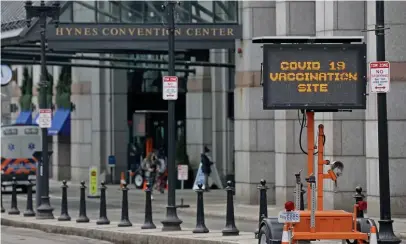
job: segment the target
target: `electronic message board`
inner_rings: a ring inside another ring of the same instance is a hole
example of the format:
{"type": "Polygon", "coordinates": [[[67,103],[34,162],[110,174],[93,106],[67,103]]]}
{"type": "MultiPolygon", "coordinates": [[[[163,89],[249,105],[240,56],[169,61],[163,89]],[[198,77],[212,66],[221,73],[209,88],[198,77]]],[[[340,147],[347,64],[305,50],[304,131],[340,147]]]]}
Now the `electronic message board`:
{"type": "Polygon", "coordinates": [[[366,44],[270,44],[263,46],[264,55],[263,72],[263,82],[264,90],[263,103],[264,109],[283,109],[331,110],[354,109],[366,109],[366,44]]]}

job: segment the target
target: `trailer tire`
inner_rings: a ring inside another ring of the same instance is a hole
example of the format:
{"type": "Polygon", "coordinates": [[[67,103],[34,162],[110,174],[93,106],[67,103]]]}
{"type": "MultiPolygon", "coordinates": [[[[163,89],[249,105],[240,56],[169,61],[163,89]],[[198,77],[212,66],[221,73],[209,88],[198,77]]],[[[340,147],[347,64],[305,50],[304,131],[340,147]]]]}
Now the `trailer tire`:
{"type": "MultiPolygon", "coordinates": [[[[357,230],[358,230],[363,233],[370,233],[371,224],[377,228],[375,229],[378,229],[376,224],[374,220],[367,218],[357,218],[357,230]]],[[[347,239],[346,242],[348,244],[359,244],[357,240],[355,240],[351,241],[347,239]]],[[[376,232],[377,236],[378,240],[379,240],[378,232],[377,234],[376,232]]],[[[369,241],[366,242],[369,243],[369,241]]]]}
{"type": "Polygon", "coordinates": [[[137,189],[142,189],[143,187],[144,179],[142,175],[143,174],[137,173],[136,173],[134,177],[134,184],[137,189]]]}
{"type": "Polygon", "coordinates": [[[258,244],[271,244],[271,241],[270,241],[272,238],[271,234],[268,228],[264,225],[260,228],[258,235],[258,244]]]}

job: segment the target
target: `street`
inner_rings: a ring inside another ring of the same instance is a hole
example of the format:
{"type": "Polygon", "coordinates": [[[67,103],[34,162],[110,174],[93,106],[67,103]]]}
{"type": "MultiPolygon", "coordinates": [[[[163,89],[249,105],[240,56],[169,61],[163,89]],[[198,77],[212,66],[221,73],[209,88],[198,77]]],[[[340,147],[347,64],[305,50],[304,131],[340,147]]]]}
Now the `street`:
{"type": "MultiPolygon", "coordinates": [[[[134,188],[134,186],[129,186],[129,217],[132,222],[142,224],[144,220],[144,210],[145,192],[134,188]]],[[[121,214],[121,192],[118,185],[108,186],[107,193],[107,215],[110,221],[119,221],[121,214]]],[[[167,191],[163,195],[155,191],[153,203],[153,220],[155,224],[160,225],[160,221],[165,220],[166,211],[165,207],[167,198],[167,191]]],[[[68,211],[73,220],[78,217],[79,209],[79,186],[75,185],[68,188],[68,211]]],[[[205,204],[218,204],[224,211],[224,216],[226,211],[226,192],[223,190],[213,190],[204,195],[204,200],[205,204]]],[[[51,204],[54,209],[54,214],[55,218],[59,217],[61,205],[61,190],[60,185],[54,184],[50,184],[50,196],[51,204]]],[[[95,222],[99,216],[99,203],[100,199],[96,198],[86,198],[87,215],[91,222],[95,222]]],[[[178,211],[178,216],[183,222],[181,227],[188,228],[194,228],[196,224],[196,218],[195,214],[180,208],[178,211]]],[[[196,194],[190,190],[181,191],[177,189],[177,204],[180,204],[180,198],[184,198],[184,204],[190,204],[196,207],[196,194]]],[[[220,230],[224,228],[225,224],[225,217],[210,217],[206,215],[206,225],[211,230],[220,230]]],[[[241,231],[252,232],[256,229],[257,221],[249,220],[240,221],[236,220],[237,228],[241,231]]],[[[18,203],[18,207],[22,214],[26,206],[26,194],[19,193],[17,199],[18,203]]],[[[7,211],[10,207],[11,202],[11,194],[8,192],[3,195],[3,205],[7,211]]],[[[35,193],[34,196],[34,207],[35,205],[35,193]]]]}
{"type": "Polygon", "coordinates": [[[97,244],[95,243],[102,244],[112,244],[109,242],[103,241],[86,238],[82,237],[62,235],[55,234],[49,233],[45,233],[41,231],[30,229],[17,228],[5,226],[1,226],[1,244],[25,244],[30,243],[53,244],[97,244]]]}

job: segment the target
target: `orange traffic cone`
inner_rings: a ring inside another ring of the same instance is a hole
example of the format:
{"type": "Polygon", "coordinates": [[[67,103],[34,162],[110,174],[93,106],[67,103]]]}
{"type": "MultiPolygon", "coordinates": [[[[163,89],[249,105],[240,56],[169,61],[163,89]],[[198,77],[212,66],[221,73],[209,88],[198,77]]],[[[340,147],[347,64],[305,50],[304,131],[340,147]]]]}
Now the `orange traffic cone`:
{"type": "Polygon", "coordinates": [[[378,243],[377,238],[377,231],[375,226],[371,226],[370,233],[370,235],[369,244],[376,244],[378,243]]]}
{"type": "Polygon", "coordinates": [[[287,224],[284,224],[282,236],[281,244],[289,244],[289,237],[288,228],[287,224]]]}
{"type": "Polygon", "coordinates": [[[143,183],[143,188],[141,189],[146,190],[147,188],[147,182],[145,179],[143,183]]]}
{"type": "Polygon", "coordinates": [[[125,178],[125,173],[123,172],[121,172],[120,183],[120,188],[123,188],[123,185],[126,183],[125,178]]]}

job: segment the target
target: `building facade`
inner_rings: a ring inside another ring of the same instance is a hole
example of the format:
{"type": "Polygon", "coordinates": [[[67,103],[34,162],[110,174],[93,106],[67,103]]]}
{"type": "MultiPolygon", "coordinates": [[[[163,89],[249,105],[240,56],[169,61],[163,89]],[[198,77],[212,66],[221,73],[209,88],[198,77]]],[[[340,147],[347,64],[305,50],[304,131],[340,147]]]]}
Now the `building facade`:
{"type": "MultiPolygon", "coordinates": [[[[242,37],[236,40],[234,49],[210,49],[207,62],[235,64],[235,69],[212,67],[189,67],[196,71],[188,76],[185,97],[185,120],[186,150],[192,167],[196,172],[204,144],[212,149],[213,158],[222,179],[235,178],[237,200],[252,204],[258,203],[257,186],[261,178],[265,179],[269,187],[268,196],[270,202],[279,205],[293,198],[294,173],[306,167],[306,155],[299,149],[299,135],[300,125],[297,111],[263,110],[261,77],[262,50],[260,44],[252,44],[252,38],[260,36],[364,36],[368,49],[367,60],[373,62],[376,58],[376,47],[375,32],[366,30],[375,29],[375,1],[244,1],[235,6],[238,17],[227,19],[242,24],[242,37]]],[[[127,170],[127,145],[129,140],[128,111],[128,84],[128,74],[126,70],[72,67],[71,100],[75,107],[70,116],[70,136],[52,136],[53,157],[52,164],[53,178],[60,180],[70,178],[73,182],[87,179],[90,165],[99,167],[102,179],[108,179],[110,174],[107,162],[108,155],[115,155],[117,161],[115,178],[119,178],[119,172],[127,170]]],[[[367,97],[367,110],[333,113],[316,113],[316,125],[324,123],[326,136],[326,158],[330,160],[341,160],[345,166],[343,176],[339,178],[337,188],[331,183],[325,184],[325,208],[342,208],[350,211],[355,187],[360,184],[368,195],[369,215],[376,217],[379,213],[379,187],[376,95],[370,93],[367,97]]],[[[392,213],[396,216],[405,216],[406,190],[403,175],[406,171],[405,157],[406,114],[403,106],[406,76],[405,70],[406,52],[406,3],[388,0],[385,4],[386,24],[390,29],[386,31],[386,59],[391,62],[391,90],[388,96],[388,117],[392,213]]],[[[90,23],[102,18],[86,5],[73,3],[71,11],[60,17],[77,22],[90,23]]],[[[57,78],[61,68],[50,65],[49,70],[53,74],[54,86],[59,82],[57,78]]],[[[209,3],[200,5],[221,17],[223,8],[214,8],[209,3]]],[[[93,3],[111,15],[118,10],[104,4],[93,3]]],[[[15,89],[10,103],[18,103],[18,85],[13,83],[15,89]]],[[[35,65],[33,71],[34,84],[40,70],[35,65]]],[[[18,67],[18,79],[21,85],[22,68],[18,67]]],[[[95,64],[110,64],[105,61],[90,61],[95,64]]],[[[129,57],[129,54],[115,54],[114,57],[129,57]]],[[[191,7],[194,16],[199,7],[191,7]]],[[[106,57],[106,54],[91,54],[98,57],[106,57]]],[[[155,18],[154,14],[148,13],[147,18],[155,18]]],[[[89,62],[75,59],[74,63],[89,62]]],[[[10,115],[15,119],[19,112],[10,115]]]]}

